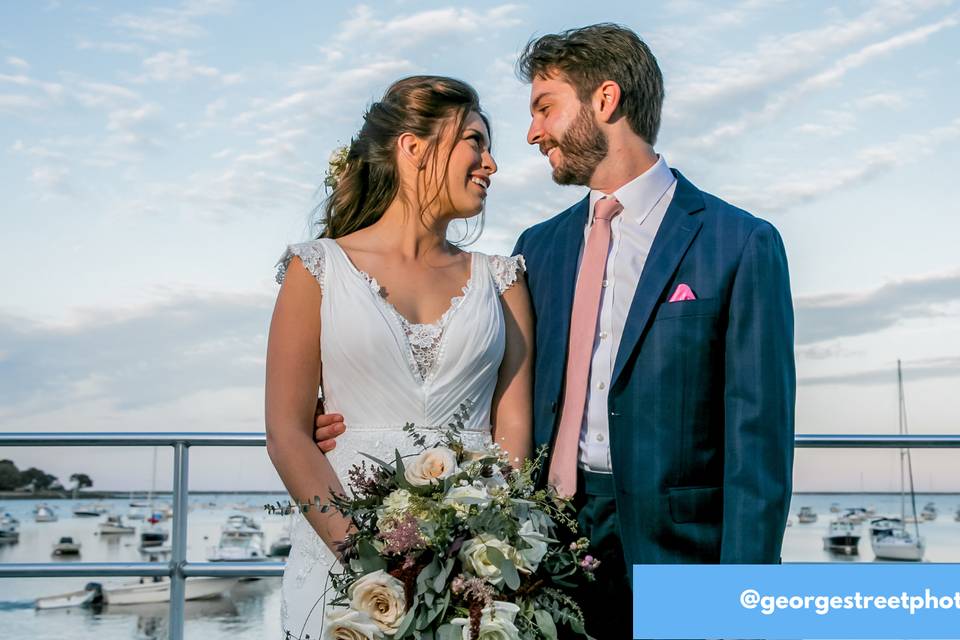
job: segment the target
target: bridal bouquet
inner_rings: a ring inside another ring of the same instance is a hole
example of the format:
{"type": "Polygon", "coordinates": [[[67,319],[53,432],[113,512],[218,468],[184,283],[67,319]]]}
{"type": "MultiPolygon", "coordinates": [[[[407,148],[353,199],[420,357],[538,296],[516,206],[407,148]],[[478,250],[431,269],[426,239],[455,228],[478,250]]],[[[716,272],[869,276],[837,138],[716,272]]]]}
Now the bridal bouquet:
{"type": "Polygon", "coordinates": [[[462,404],[449,428],[433,432],[438,441],[430,442],[410,424],[406,428],[420,454],[404,458],[398,451],[392,464],[374,458],[352,467],[348,484],[350,496],[337,496],[326,508],[334,508],[354,521],[356,529],[339,548],[345,567],[344,573],[331,573],[334,594],[327,617],[326,637],[335,640],[372,640],[381,638],[435,640],[524,640],[555,639],[560,625],[584,636],[582,612],[568,591],[584,580],[591,580],[598,562],[587,554],[587,540],[570,534],[575,528],[568,501],[559,500],[552,490],[536,489],[533,480],[544,459],[544,450],[517,470],[508,465],[504,452],[495,444],[481,451],[467,451],[460,437],[467,406],[462,404]],[[573,541],[563,545],[556,539],[562,527],[573,541]]]}

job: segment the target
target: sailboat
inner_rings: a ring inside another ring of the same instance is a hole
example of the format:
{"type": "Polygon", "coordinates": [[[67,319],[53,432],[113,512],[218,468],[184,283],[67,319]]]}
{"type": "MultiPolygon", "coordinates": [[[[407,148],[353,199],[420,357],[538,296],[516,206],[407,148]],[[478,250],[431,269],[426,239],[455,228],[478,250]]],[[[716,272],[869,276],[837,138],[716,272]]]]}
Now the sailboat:
{"type": "Polygon", "coordinates": [[[169,536],[168,532],[158,524],[160,520],[154,513],[153,504],[153,496],[155,489],[156,482],[157,450],[154,446],[153,451],[152,474],[151,486],[148,496],[148,511],[147,524],[141,530],[140,537],[141,549],[159,546],[166,542],[169,536]]]}
{"type": "MultiPolygon", "coordinates": [[[[879,559],[918,561],[922,560],[925,552],[925,539],[920,536],[913,479],[912,462],[909,448],[901,448],[900,453],[901,487],[901,511],[900,518],[879,518],[871,522],[871,545],[875,556],[879,559]],[[909,478],[910,500],[913,527],[907,527],[905,480],[904,471],[909,478]],[[906,459],[906,470],[903,464],[906,459]]],[[[907,435],[908,431],[902,375],[901,363],[898,359],[897,366],[899,406],[899,435],[907,435]]]]}

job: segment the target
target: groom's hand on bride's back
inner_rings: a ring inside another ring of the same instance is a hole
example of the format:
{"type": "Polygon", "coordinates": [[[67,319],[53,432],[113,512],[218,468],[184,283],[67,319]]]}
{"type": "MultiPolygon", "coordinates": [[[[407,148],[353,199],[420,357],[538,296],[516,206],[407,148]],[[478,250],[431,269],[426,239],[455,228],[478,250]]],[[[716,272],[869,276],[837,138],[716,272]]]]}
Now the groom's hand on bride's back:
{"type": "Polygon", "coordinates": [[[318,447],[322,452],[326,453],[334,449],[336,445],[336,438],[345,432],[345,426],[343,420],[343,416],[339,414],[327,414],[323,413],[323,409],[322,400],[318,399],[314,427],[314,439],[318,447]]]}

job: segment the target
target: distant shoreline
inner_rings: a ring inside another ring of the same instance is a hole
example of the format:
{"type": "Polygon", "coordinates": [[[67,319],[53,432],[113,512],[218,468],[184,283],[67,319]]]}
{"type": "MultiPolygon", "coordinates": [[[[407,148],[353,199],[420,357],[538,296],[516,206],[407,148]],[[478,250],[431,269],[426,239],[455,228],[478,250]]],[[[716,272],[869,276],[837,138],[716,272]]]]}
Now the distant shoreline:
{"type": "MultiPolygon", "coordinates": [[[[74,499],[71,491],[48,491],[22,492],[0,491],[0,500],[39,500],[74,499]]],[[[79,500],[117,499],[121,498],[137,500],[147,500],[148,491],[104,491],[82,491],[75,498],[79,500]]],[[[258,490],[205,490],[201,491],[190,491],[189,495],[193,496],[200,495],[272,495],[285,494],[283,490],[268,491],[258,490]]],[[[172,499],[172,491],[154,491],[152,496],[172,499]]]]}
{"type": "MultiPolygon", "coordinates": [[[[43,500],[74,499],[71,491],[50,491],[22,492],[0,491],[0,500],[43,500]]],[[[81,492],[77,496],[77,500],[121,499],[144,500],[148,497],[148,490],[134,491],[88,491],[81,492]]],[[[283,490],[266,491],[262,490],[203,490],[189,492],[189,496],[216,495],[285,495],[283,490]]],[[[810,495],[840,496],[859,495],[867,496],[876,495],[897,495],[899,491],[796,491],[793,495],[801,496],[810,495]]],[[[960,490],[954,491],[919,491],[915,493],[925,495],[955,495],[960,494],[960,490]]],[[[172,500],[172,491],[154,491],[153,496],[172,500]]]]}

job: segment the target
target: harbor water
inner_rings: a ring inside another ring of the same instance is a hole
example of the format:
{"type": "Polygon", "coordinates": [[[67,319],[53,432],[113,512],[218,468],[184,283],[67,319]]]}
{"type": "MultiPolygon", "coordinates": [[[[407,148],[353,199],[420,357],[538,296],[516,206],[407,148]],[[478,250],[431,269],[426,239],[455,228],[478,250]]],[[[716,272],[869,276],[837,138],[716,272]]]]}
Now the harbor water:
{"type": "MultiPolygon", "coordinates": [[[[91,580],[107,585],[137,583],[137,578],[0,578],[0,638],[95,640],[167,638],[167,604],[107,606],[98,611],[87,608],[36,610],[33,602],[38,598],[78,590],[91,580]]],[[[146,561],[150,558],[140,553],[138,535],[99,535],[97,526],[105,518],[77,518],[72,513],[75,506],[90,500],[47,500],[60,516],[57,522],[35,523],[32,511],[37,502],[26,499],[5,502],[0,508],[20,520],[20,542],[0,545],[0,563],[43,562],[52,560],[52,548],[61,536],[71,536],[83,546],[78,561],[91,562],[146,561]]],[[[184,631],[186,638],[201,640],[260,640],[280,637],[280,579],[271,578],[240,582],[220,598],[186,602],[184,631]]],[[[837,554],[824,550],[822,540],[831,520],[839,514],[829,511],[834,503],[841,509],[860,507],[874,509],[877,515],[900,515],[900,494],[802,494],[793,496],[783,548],[783,562],[873,562],[868,530],[865,524],[857,555],[837,554]],[[815,523],[799,524],[796,513],[806,505],[819,515],[815,523]]],[[[239,513],[255,518],[261,525],[267,546],[288,532],[285,516],[267,514],[262,505],[285,500],[285,496],[256,494],[236,495],[191,494],[189,503],[187,560],[206,561],[228,516],[239,513]]],[[[960,494],[917,494],[917,509],[932,501],[940,511],[937,520],[920,523],[921,535],[926,538],[926,562],[960,562],[960,523],[954,519],[960,503],[960,494]]],[[[99,500],[114,513],[123,515],[131,510],[128,499],[99,500]]],[[[161,525],[169,530],[169,520],[161,525]]]]}

